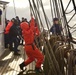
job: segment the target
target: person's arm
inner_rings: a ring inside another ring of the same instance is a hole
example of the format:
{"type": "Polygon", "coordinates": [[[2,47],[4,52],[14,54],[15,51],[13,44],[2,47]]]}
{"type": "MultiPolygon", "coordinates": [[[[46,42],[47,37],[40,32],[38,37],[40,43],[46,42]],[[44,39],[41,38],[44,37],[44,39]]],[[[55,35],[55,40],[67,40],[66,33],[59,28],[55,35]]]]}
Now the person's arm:
{"type": "Polygon", "coordinates": [[[33,17],[32,16],[30,23],[30,30],[31,28],[34,32],[35,28],[35,21],[33,17]]]}
{"type": "Polygon", "coordinates": [[[11,27],[13,24],[13,22],[9,22],[5,29],[5,33],[9,33],[9,31],[11,27]]]}
{"type": "Polygon", "coordinates": [[[53,32],[53,25],[50,29],[50,32],[53,32]]]}
{"type": "Polygon", "coordinates": [[[35,31],[35,35],[38,36],[40,35],[40,30],[39,32],[38,26],[36,26],[35,31]]]}

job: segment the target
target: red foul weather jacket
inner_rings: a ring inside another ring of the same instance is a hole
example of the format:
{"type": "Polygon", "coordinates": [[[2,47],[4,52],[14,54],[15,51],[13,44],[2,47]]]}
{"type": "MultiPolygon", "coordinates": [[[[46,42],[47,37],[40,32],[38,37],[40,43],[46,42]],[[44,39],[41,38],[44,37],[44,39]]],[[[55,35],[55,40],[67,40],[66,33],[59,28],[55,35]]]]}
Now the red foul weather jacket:
{"type": "Polygon", "coordinates": [[[34,30],[35,28],[34,27],[35,23],[33,18],[32,18],[30,23],[30,27],[29,24],[26,22],[22,22],[21,25],[22,32],[25,42],[26,45],[31,44],[34,42],[34,30]]]}
{"type": "Polygon", "coordinates": [[[8,34],[10,29],[13,24],[13,23],[14,22],[10,21],[5,29],[5,34],[8,34]]]}

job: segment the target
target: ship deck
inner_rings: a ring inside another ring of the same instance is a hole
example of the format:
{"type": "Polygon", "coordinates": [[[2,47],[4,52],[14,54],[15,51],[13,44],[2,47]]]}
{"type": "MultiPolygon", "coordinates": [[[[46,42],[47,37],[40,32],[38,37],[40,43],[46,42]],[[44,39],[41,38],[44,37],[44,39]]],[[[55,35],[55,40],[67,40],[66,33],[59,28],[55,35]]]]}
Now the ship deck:
{"type": "MultiPolygon", "coordinates": [[[[28,58],[27,57],[25,53],[24,54],[24,50],[23,46],[19,46],[19,48],[20,52],[18,52],[22,55],[18,56],[14,56],[13,52],[12,52],[7,49],[6,49],[4,53],[0,58],[0,75],[17,75],[20,71],[19,64],[24,61],[24,59],[28,58]]],[[[27,67],[27,71],[29,69],[33,69],[34,68],[33,63],[34,65],[34,62],[32,63],[28,66],[27,67]]]]}

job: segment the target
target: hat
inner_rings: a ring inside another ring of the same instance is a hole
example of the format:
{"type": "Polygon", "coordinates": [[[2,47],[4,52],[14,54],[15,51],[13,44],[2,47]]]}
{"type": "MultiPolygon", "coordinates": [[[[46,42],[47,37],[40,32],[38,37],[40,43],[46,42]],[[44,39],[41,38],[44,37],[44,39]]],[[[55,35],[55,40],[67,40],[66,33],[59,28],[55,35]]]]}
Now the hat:
{"type": "Polygon", "coordinates": [[[59,19],[58,18],[54,18],[53,21],[58,21],[59,19]]]}

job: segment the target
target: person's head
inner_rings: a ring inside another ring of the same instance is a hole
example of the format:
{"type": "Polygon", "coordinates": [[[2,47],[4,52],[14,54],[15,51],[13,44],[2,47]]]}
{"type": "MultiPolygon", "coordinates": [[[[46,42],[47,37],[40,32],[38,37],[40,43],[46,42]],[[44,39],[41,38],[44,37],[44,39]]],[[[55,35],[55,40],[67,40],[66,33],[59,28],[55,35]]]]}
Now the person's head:
{"type": "Polygon", "coordinates": [[[18,15],[17,17],[16,15],[16,19],[19,19],[18,15]]]}
{"type": "Polygon", "coordinates": [[[25,18],[26,23],[27,22],[27,18],[25,18]]]}
{"type": "Polygon", "coordinates": [[[54,18],[53,21],[54,24],[59,24],[59,19],[58,18],[54,18]]]}
{"type": "Polygon", "coordinates": [[[10,21],[12,21],[14,25],[18,25],[18,21],[14,18],[12,18],[12,20],[10,21]]]}
{"type": "Polygon", "coordinates": [[[7,20],[7,23],[9,23],[9,20],[7,20]]]}
{"type": "Polygon", "coordinates": [[[11,21],[14,22],[15,20],[15,18],[12,18],[11,21]]]}
{"type": "Polygon", "coordinates": [[[22,16],[22,22],[26,21],[25,20],[24,16],[23,18],[22,16]]]}
{"type": "Polygon", "coordinates": [[[14,21],[14,25],[18,25],[18,20],[15,19],[14,21]]]}

